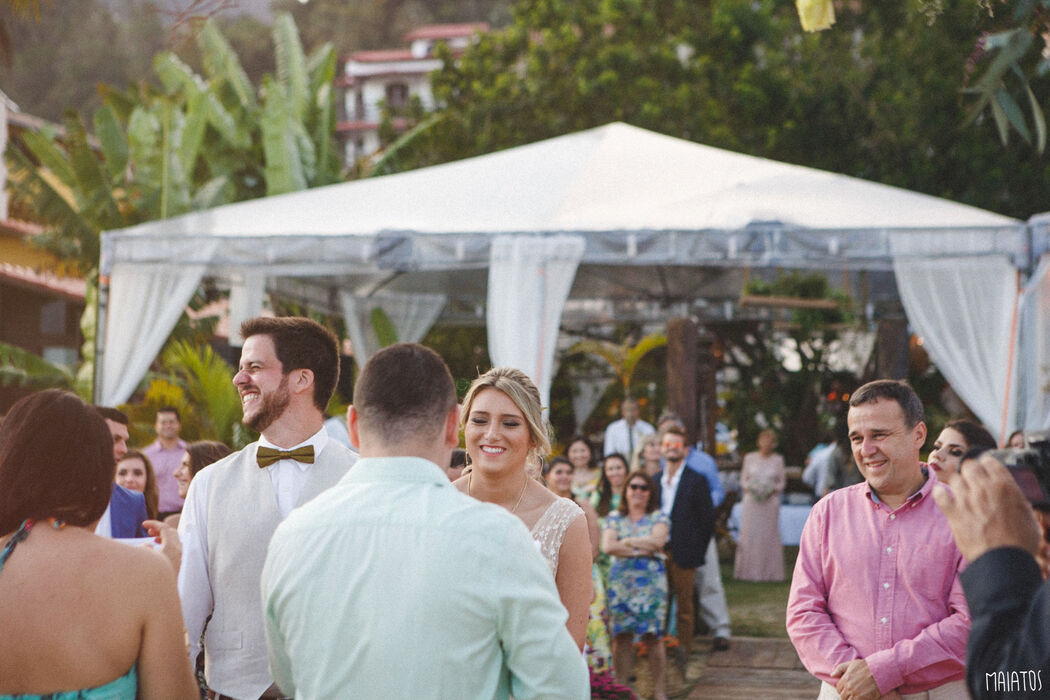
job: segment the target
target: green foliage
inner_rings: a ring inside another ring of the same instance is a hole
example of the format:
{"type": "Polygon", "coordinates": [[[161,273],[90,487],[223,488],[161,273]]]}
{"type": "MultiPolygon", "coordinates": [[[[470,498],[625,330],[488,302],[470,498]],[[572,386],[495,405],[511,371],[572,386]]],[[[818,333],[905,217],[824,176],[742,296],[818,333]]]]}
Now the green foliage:
{"type": "Polygon", "coordinates": [[[86,115],[101,105],[101,99],[96,88],[101,83],[125,85],[139,80],[147,74],[151,56],[163,49],[167,36],[154,3],[138,0],[121,2],[119,11],[114,12],[113,3],[104,3],[97,0],[78,0],[74,2],[23,0],[10,0],[0,4],[0,24],[7,32],[0,35],[0,53],[6,38],[11,60],[0,65],[0,87],[26,113],[58,122],[70,107],[86,115]]]}
{"type": "Polygon", "coordinates": [[[809,335],[835,324],[850,323],[853,319],[850,298],[842,290],[833,288],[825,275],[821,274],[794,271],[779,275],[771,282],[758,278],[749,279],[745,290],[747,294],[758,296],[785,297],[803,300],[833,300],[838,304],[835,309],[803,308],[793,310],[790,317],[791,323],[797,326],[801,335],[809,335]]]}
{"type": "MultiPolygon", "coordinates": [[[[1001,141],[1004,145],[1008,144],[1010,129],[1015,131],[1041,155],[1046,148],[1047,129],[1044,111],[1030,81],[1030,76],[1044,77],[1050,69],[1050,0],[1027,0],[1011,3],[1009,8],[1001,9],[986,0],[978,4],[988,13],[984,23],[989,26],[977,40],[966,66],[967,78],[984,60],[984,71],[964,91],[975,96],[969,112],[968,122],[976,121],[986,110],[990,111],[1001,141]],[[1031,121],[1025,115],[1021,102],[1027,106],[1031,121]],[[1020,103],[1015,95],[1021,95],[1020,103]]],[[[940,3],[923,2],[932,21],[941,13],[940,3]]]]}
{"type": "Polygon", "coordinates": [[[607,363],[619,380],[624,397],[632,396],[631,383],[635,370],[642,358],[654,349],[666,346],[667,342],[666,333],[653,333],[645,336],[636,342],[628,341],[622,344],[601,340],[587,340],[576,343],[568,349],[569,354],[584,353],[597,357],[607,363]]]}
{"type": "Polygon", "coordinates": [[[38,390],[50,388],[73,389],[74,377],[68,369],[48,362],[42,358],[15,346],[0,342],[0,386],[24,388],[38,390]]]}
{"type": "Polygon", "coordinates": [[[340,54],[363,49],[382,49],[403,46],[405,34],[421,26],[430,24],[486,21],[495,26],[505,24],[509,18],[510,0],[371,0],[367,2],[347,2],[343,0],[311,0],[307,3],[296,0],[274,0],[271,4],[272,10],[290,13],[300,28],[305,46],[312,47],[328,41],[334,41],[340,54]]]}
{"type": "Polygon", "coordinates": [[[842,326],[853,321],[851,301],[829,285],[824,274],[793,272],[779,276],[771,282],[753,279],[748,282],[747,292],[754,295],[809,299],[830,299],[838,303],[834,309],[792,309],[785,324],[742,322],[708,325],[724,349],[724,363],[738,377],[726,394],[723,421],[738,430],[738,440],[745,450],[751,448],[761,428],[771,427],[779,431],[781,449],[790,464],[799,464],[822,433],[833,425],[836,413],[824,413],[824,387],[838,376],[829,366],[829,354],[842,326]],[[788,355],[793,355],[794,365],[790,369],[784,362],[788,355]]]}
{"type": "MultiPolygon", "coordinates": [[[[204,72],[201,76],[170,51],[161,52],[152,61],[160,88],[143,82],[125,91],[103,85],[99,90],[103,103],[93,114],[97,144],[91,143],[84,123],[74,110],[67,113],[61,138],[54,130],[25,133],[20,144],[12,142],[7,149],[12,195],[32,204],[37,216],[48,228],[40,243],[61,257],[74,262],[85,276],[93,277],[99,258],[99,233],[215,205],[331,183],[339,177],[333,146],[334,108],[331,86],[336,58],[330,45],[323,46],[308,57],[303,54],[294,24],[286,15],[275,20],[274,39],[278,61],[278,76],[265,76],[259,91],[251,84],[233,49],[213,22],[206,23],[198,36],[204,72]]],[[[85,337],[94,338],[94,328],[84,328],[85,337]]],[[[87,313],[94,315],[94,304],[89,304],[87,313]]]]}
{"type": "Polygon", "coordinates": [[[124,91],[106,85],[99,90],[104,104],[93,115],[99,153],[90,145],[84,124],[74,112],[67,113],[63,138],[53,133],[26,133],[21,148],[9,148],[13,185],[18,195],[34,203],[38,214],[53,232],[46,239],[58,254],[75,257],[86,272],[98,263],[98,232],[180,214],[194,209],[330,183],[339,177],[332,147],[334,106],[330,85],[336,60],[331,46],[324,46],[308,57],[303,54],[292,19],[284,15],[275,21],[274,42],[278,59],[277,77],[265,76],[259,91],[252,85],[232,48],[212,20],[205,24],[198,37],[205,75],[199,75],[171,51],[160,52],[152,63],[161,88],[144,83],[124,91]]]}
{"type": "MultiPolygon", "coordinates": [[[[993,119],[978,119],[974,128],[965,127],[971,99],[960,92],[964,76],[947,69],[972,52],[972,36],[988,22],[972,3],[948,4],[932,26],[917,3],[840,2],[836,27],[817,36],[802,33],[793,4],[726,0],[695,2],[663,0],[601,1],[523,0],[515,5],[513,25],[486,35],[457,59],[446,53],[444,68],[432,77],[435,94],[443,109],[421,129],[404,135],[376,167],[376,172],[389,172],[481,154],[619,120],[670,135],[764,157],[821,168],[952,199],[1023,218],[1043,210],[1050,195],[1050,174],[1029,148],[999,145],[993,119]]],[[[1050,82],[1042,75],[1027,78],[1036,102],[1045,102],[1050,82]]],[[[1042,127],[1029,125],[1034,140],[1042,127]]]]}
{"type": "Polygon", "coordinates": [[[370,314],[370,322],[376,334],[380,346],[385,347],[399,342],[396,329],[389,317],[379,306],[373,308],[370,314]]]}
{"type": "Polygon", "coordinates": [[[240,421],[242,413],[239,395],[231,380],[236,371],[206,344],[197,345],[181,341],[168,344],[162,355],[162,364],[167,376],[152,381],[143,402],[153,414],[162,405],[173,405],[179,408],[184,428],[184,436],[188,439],[211,439],[220,440],[237,449],[252,440],[251,436],[240,421]]]}

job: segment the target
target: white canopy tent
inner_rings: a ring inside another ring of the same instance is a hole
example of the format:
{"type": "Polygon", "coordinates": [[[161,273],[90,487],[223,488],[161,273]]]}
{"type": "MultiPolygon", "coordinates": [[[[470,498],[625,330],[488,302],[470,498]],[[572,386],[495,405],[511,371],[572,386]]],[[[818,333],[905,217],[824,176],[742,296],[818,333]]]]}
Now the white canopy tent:
{"type": "MultiPolygon", "coordinates": [[[[103,234],[101,268],[104,289],[97,401],[115,405],[130,396],[205,274],[230,281],[233,307],[246,317],[259,311],[266,288],[343,312],[356,349],[369,353],[366,318],[376,305],[386,310],[403,340],[419,339],[447,304],[485,314],[493,363],[519,366],[536,380],[546,398],[553,372],[554,344],[568,299],[570,312],[610,320],[629,307],[642,314],[725,309],[741,294],[741,268],[794,268],[872,271],[891,296],[895,272],[909,319],[933,294],[951,299],[957,292],[933,283],[910,294],[903,291],[928,278],[926,262],[935,259],[953,269],[977,269],[997,287],[1018,286],[1016,269],[1032,266],[1033,255],[1046,249],[1046,229],[1035,232],[1023,222],[953,202],[840,175],[738,154],[617,123],[453,163],[220,207],[103,234]]],[[[998,428],[1002,413],[1012,414],[1017,395],[1004,392],[1014,333],[981,314],[1002,314],[1002,306],[982,310],[964,305],[951,310],[971,320],[976,335],[960,339],[947,319],[930,318],[917,324],[938,366],[981,419],[998,428]],[[958,374],[940,360],[983,367],[976,375],[958,374]],[[940,349],[962,345],[957,355],[940,349]]]]}

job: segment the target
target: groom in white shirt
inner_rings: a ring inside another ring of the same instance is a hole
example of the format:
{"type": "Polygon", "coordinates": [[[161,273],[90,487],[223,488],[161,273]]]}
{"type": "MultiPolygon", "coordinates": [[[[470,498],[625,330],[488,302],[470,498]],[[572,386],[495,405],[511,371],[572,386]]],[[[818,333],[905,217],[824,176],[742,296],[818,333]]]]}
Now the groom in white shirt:
{"type": "Polygon", "coordinates": [[[260,440],[200,471],[191,482],[179,526],[183,552],[178,584],[193,659],[198,655],[200,634],[210,614],[205,640],[205,676],[215,700],[257,698],[269,700],[284,697],[269,675],[261,609],[259,581],[269,541],[277,526],[293,510],[335,484],[352,466],[356,458],[346,447],[329,438],[324,428],[325,409],[338,380],[339,359],[337,338],[316,322],[298,317],[248,319],[241,327],[244,342],[237,374],[232,378],[242,401],[244,424],[261,433],[260,440]]]}

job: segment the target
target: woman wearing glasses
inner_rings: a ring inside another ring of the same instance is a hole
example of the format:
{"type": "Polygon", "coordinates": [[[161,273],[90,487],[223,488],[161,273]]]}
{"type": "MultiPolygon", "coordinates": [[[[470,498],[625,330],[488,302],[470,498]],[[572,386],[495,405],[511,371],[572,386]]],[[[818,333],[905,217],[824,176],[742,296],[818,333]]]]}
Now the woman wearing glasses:
{"type": "Polygon", "coordinates": [[[661,641],[666,610],[667,591],[663,549],[668,537],[669,528],[667,518],[660,511],[660,504],[652,478],[643,471],[635,471],[628,476],[618,510],[609,513],[602,536],[602,550],[613,557],[609,573],[608,602],[613,640],[613,663],[615,678],[622,683],[628,682],[633,664],[633,641],[640,637],[648,645],[655,700],[667,700],[664,679],[665,651],[661,641]]]}

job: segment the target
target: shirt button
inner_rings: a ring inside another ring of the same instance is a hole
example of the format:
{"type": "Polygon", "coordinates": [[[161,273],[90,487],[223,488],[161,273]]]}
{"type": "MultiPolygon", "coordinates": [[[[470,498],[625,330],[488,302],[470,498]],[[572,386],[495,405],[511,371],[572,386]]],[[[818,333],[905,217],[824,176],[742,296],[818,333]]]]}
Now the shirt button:
{"type": "Polygon", "coordinates": [[[890,584],[888,583],[884,583],[883,585],[884,589],[888,589],[890,586],[890,584]]]}
{"type": "Polygon", "coordinates": [[[892,547],[887,547],[886,550],[888,553],[892,553],[892,547]]]}
{"type": "Polygon", "coordinates": [[[895,520],[895,514],[891,514],[890,517],[891,520],[895,520]]]}
{"type": "Polygon", "coordinates": [[[881,620],[882,623],[886,623],[887,622],[887,618],[886,617],[882,617],[881,620]]]}

